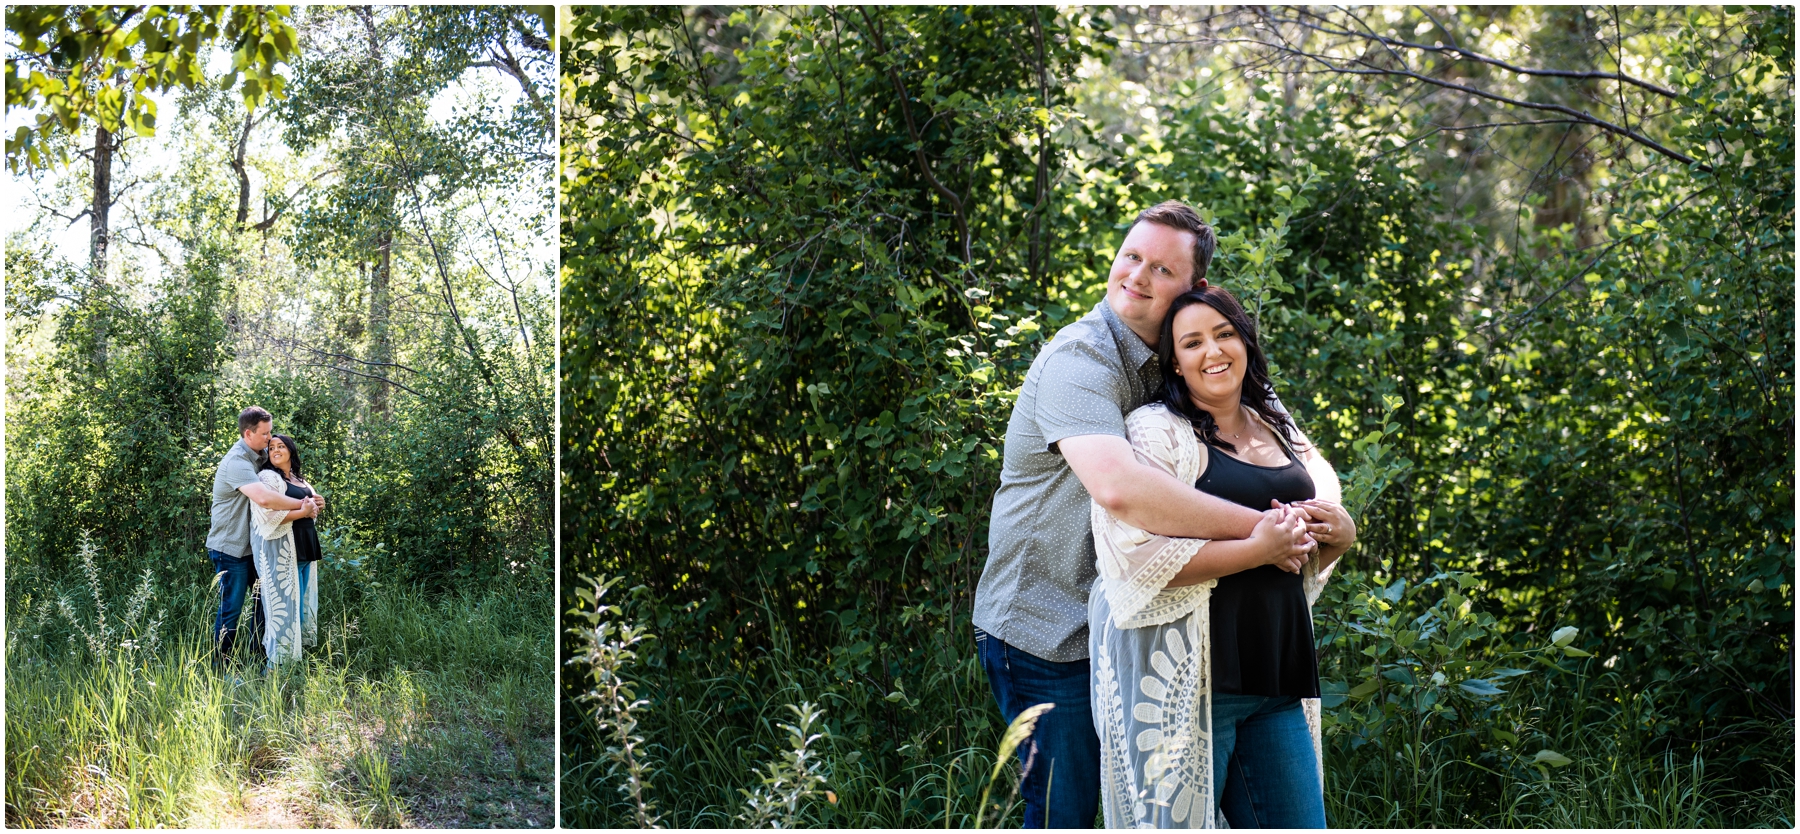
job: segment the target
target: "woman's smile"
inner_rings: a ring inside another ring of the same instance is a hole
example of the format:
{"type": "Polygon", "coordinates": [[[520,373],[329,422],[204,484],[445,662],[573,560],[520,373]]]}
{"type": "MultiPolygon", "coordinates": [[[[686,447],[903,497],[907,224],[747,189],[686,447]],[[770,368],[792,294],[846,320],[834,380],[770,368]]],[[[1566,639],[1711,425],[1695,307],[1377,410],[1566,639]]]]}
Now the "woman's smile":
{"type": "Polygon", "coordinates": [[[1229,320],[1221,312],[1206,304],[1195,304],[1182,309],[1176,314],[1172,329],[1176,339],[1173,359],[1179,374],[1186,377],[1190,395],[1204,407],[1227,407],[1237,402],[1241,394],[1247,357],[1243,340],[1229,320]]]}

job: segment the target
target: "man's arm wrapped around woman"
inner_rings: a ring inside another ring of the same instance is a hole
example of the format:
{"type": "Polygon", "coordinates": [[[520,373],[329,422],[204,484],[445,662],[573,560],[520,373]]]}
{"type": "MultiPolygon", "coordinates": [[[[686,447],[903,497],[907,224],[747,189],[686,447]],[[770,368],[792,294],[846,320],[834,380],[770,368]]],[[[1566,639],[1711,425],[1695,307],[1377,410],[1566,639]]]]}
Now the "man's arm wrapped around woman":
{"type": "MultiPolygon", "coordinates": [[[[1130,628],[1168,623],[1197,608],[1213,581],[1172,588],[1165,586],[1209,540],[1172,537],[1150,533],[1116,518],[1096,502],[1090,502],[1091,526],[1096,548],[1097,567],[1116,628],[1130,628]]],[[[1126,419],[1127,439],[1141,462],[1161,469],[1186,484],[1196,482],[1207,458],[1188,421],[1160,404],[1150,404],[1133,411],[1126,419]]]]}
{"type": "MultiPolygon", "coordinates": [[[[251,507],[253,531],[265,540],[276,540],[287,536],[291,533],[292,523],[286,520],[290,510],[269,509],[252,502],[251,507]]],[[[258,473],[258,479],[263,485],[277,495],[286,495],[286,484],[280,473],[270,469],[258,473]]]]}

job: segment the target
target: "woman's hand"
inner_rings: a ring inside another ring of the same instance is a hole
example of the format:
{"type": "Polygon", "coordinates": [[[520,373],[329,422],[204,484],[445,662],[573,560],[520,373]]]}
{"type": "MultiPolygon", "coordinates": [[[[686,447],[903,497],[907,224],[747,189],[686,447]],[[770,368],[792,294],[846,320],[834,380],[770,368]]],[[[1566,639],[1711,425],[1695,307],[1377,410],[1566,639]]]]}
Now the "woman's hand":
{"type": "Polygon", "coordinates": [[[1308,531],[1321,546],[1335,553],[1341,553],[1357,540],[1357,528],[1354,521],[1342,505],[1336,502],[1320,500],[1307,500],[1291,505],[1306,514],[1308,531]]]}
{"type": "Polygon", "coordinates": [[[1264,513],[1253,530],[1251,539],[1262,547],[1264,555],[1263,564],[1271,564],[1291,573],[1299,573],[1317,545],[1307,530],[1305,513],[1282,505],[1278,502],[1272,502],[1272,508],[1264,513]]]}

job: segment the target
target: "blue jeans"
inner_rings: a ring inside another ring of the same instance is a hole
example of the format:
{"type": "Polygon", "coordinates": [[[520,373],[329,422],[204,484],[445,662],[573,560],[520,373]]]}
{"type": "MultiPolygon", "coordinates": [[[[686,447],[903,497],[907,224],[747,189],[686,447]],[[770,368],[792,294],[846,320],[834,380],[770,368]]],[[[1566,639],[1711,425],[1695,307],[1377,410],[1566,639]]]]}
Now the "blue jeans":
{"type": "Polygon", "coordinates": [[[306,602],[311,571],[314,562],[302,562],[297,565],[300,604],[298,608],[299,621],[304,627],[306,610],[306,602]]]}
{"type": "Polygon", "coordinates": [[[1040,703],[1053,703],[1057,706],[1040,717],[1031,738],[1017,749],[1022,761],[1029,761],[1020,791],[1025,804],[1024,828],[1093,828],[1099,807],[1099,741],[1094,727],[1090,704],[1090,665],[1087,660],[1065,663],[1044,660],[1009,645],[977,628],[975,634],[979,657],[1005,721],[1009,724],[1025,709],[1040,703]]]}
{"type": "MultiPolygon", "coordinates": [[[[220,603],[212,636],[215,647],[215,661],[222,662],[232,657],[234,643],[245,595],[249,587],[258,577],[251,556],[235,557],[209,548],[208,555],[219,577],[220,603]]],[[[255,631],[260,634],[264,625],[263,611],[259,605],[254,613],[255,631]]]]}
{"type": "Polygon", "coordinates": [[[1299,698],[1215,693],[1212,711],[1214,742],[1214,789],[1224,816],[1232,828],[1324,828],[1326,824],[1316,752],[1299,698]]]}

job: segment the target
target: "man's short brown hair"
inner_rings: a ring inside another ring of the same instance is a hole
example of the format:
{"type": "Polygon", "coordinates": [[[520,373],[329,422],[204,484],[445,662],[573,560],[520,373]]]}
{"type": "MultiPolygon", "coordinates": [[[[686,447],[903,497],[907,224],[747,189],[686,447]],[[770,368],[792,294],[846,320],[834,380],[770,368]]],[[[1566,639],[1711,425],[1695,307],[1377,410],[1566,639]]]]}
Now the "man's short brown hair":
{"type": "Polygon", "coordinates": [[[272,422],[272,416],[263,408],[256,406],[251,406],[241,411],[238,421],[240,435],[255,428],[263,422],[272,422]]]}
{"type": "Polygon", "coordinates": [[[1206,275],[1217,246],[1216,234],[1211,226],[1203,220],[1195,209],[1177,200],[1168,200],[1142,211],[1133,222],[1132,227],[1144,221],[1191,233],[1195,236],[1192,254],[1193,273],[1192,280],[1195,287],[1206,287],[1206,275]]]}

